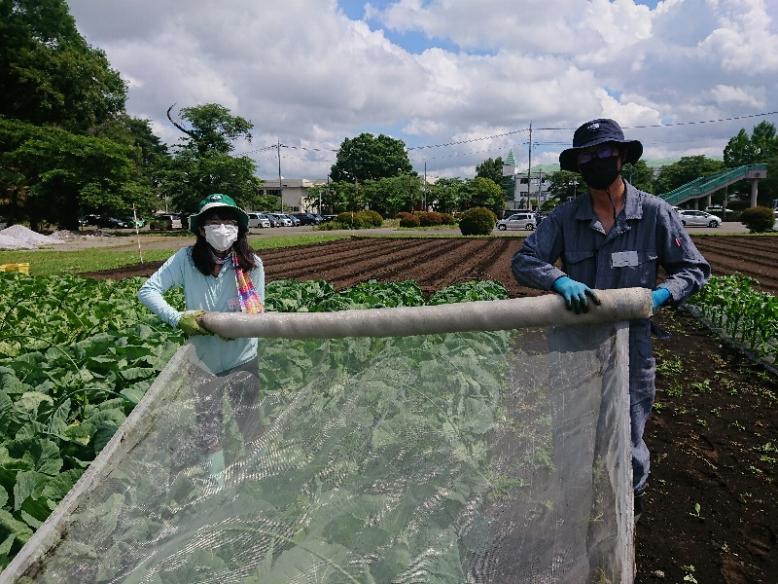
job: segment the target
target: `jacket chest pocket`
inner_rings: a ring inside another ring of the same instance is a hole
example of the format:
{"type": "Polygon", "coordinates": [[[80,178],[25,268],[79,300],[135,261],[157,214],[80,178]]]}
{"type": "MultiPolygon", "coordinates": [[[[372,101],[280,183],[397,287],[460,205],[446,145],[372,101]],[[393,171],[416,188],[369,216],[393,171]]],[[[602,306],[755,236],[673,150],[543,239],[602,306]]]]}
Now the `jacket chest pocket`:
{"type": "Polygon", "coordinates": [[[564,271],[572,278],[593,286],[596,275],[597,267],[596,251],[583,251],[578,250],[574,251],[564,251],[564,271]]]}

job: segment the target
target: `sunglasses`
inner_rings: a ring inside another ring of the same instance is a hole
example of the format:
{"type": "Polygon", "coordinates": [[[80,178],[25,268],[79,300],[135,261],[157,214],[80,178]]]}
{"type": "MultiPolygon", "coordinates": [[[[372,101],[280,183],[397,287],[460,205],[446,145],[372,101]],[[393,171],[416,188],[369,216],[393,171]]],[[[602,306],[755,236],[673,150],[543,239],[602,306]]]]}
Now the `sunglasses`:
{"type": "Polygon", "coordinates": [[[577,157],[577,161],[579,165],[585,164],[596,158],[601,159],[606,159],[611,157],[620,156],[620,150],[618,146],[612,145],[606,145],[600,147],[580,152],[577,157]]]}

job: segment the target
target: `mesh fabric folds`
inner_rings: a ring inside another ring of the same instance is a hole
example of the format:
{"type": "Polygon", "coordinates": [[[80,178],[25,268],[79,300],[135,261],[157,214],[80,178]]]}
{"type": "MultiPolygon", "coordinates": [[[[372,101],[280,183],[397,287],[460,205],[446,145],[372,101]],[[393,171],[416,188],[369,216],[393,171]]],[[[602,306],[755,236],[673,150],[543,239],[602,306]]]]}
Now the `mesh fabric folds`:
{"type": "Polygon", "coordinates": [[[144,412],[72,492],[54,536],[40,542],[43,550],[16,582],[50,584],[121,583],[125,584],[288,583],[535,583],[632,582],[633,564],[626,324],[608,324],[538,330],[440,334],[399,338],[261,340],[258,373],[247,367],[220,378],[204,371],[185,348],[155,383],[144,412]],[[224,465],[213,464],[223,454],[224,465]]]}

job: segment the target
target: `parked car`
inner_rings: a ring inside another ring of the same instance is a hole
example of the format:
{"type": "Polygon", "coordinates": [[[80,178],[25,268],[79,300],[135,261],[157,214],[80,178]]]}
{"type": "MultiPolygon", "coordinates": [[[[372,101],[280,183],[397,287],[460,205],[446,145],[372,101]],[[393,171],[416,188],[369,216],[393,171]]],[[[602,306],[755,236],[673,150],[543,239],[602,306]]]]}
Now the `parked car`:
{"type": "Polygon", "coordinates": [[[184,225],[184,221],[183,216],[179,213],[163,213],[161,214],[155,215],[154,220],[157,221],[164,222],[167,229],[182,229],[184,225]]]}
{"type": "Polygon", "coordinates": [[[773,228],[772,226],[773,231],[778,231],[778,209],[774,211],[774,221],[773,228]]]}
{"type": "Polygon", "coordinates": [[[146,223],[145,219],[141,217],[137,217],[137,221],[134,217],[130,216],[121,218],[121,220],[128,224],[129,227],[133,228],[137,227],[139,229],[144,227],[146,223]]]}
{"type": "Polygon", "coordinates": [[[497,222],[497,229],[501,231],[505,231],[509,229],[521,229],[531,231],[535,229],[537,222],[534,213],[518,213],[509,216],[508,218],[502,219],[497,222]]]}
{"type": "Polygon", "coordinates": [[[302,225],[302,223],[300,219],[293,214],[284,214],[285,217],[289,218],[292,222],[293,226],[298,226],[302,225]]]}
{"type": "Polygon", "coordinates": [[[303,225],[317,225],[322,221],[313,214],[308,213],[304,213],[295,213],[291,215],[297,218],[301,223],[303,225]]]}
{"type": "Polygon", "coordinates": [[[277,226],[282,227],[292,227],[293,223],[291,219],[284,214],[276,213],[271,213],[267,215],[275,219],[278,224],[277,226]]]}
{"type": "Polygon", "coordinates": [[[680,210],[679,213],[683,226],[703,226],[715,228],[719,227],[723,221],[719,217],[703,211],[695,210],[680,210]]]}
{"type": "Polygon", "coordinates": [[[337,217],[337,215],[324,215],[322,216],[323,222],[329,222],[335,220],[337,217]]]}
{"type": "Polygon", "coordinates": [[[261,213],[250,212],[246,214],[249,216],[249,228],[271,228],[271,222],[267,216],[261,213]]]}

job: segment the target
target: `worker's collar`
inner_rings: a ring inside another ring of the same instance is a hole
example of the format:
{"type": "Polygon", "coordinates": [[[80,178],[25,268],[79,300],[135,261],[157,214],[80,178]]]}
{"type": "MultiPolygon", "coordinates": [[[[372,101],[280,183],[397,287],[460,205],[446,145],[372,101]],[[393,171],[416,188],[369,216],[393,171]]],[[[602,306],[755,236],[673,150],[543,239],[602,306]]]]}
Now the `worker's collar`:
{"type": "MultiPolygon", "coordinates": [[[[642,219],[642,198],[636,188],[624,180],[625,187],[623,212],[626,220],[637,219],[642,219]]],[[[591,195],[587,193],[579,197],[578,206],[575,217],[578,220],[584,220],[591,221],[596,218],[592,205],[591,195]]]]}

